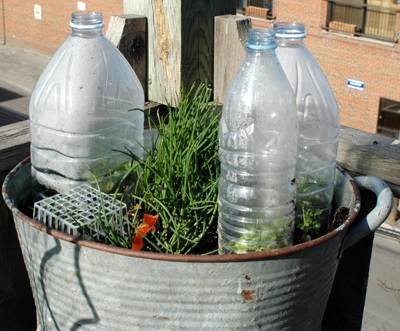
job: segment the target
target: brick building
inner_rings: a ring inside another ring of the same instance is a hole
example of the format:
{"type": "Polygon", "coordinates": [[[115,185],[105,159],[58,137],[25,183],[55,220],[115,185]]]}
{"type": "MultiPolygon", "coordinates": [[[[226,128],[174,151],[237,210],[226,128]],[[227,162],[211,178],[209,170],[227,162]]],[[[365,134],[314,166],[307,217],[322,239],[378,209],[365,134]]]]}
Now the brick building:
{"type": "MultiPolygon", "coordinates": [[[[374,133],[379,132],[397,138],[400,126],[400,48],[397,41],[400,34],[400,6],[395,0],[242,0],[237,0],[239,13],[244,12],[248,5],[265,9],[252,12],[254,26],[272,27],[273,21],[296,21],[305,23],[308,35],[305,43],[323,70],[335,94],[341,113],[341,124],[374,133]]],[[[101,1],[97,0],[77,1],[65,0],[61,1],[47,0],[34,1],[30,0],[3,0],[0,4],[0,42],[51,56],[68,36],[71,32],[69,25],[71,12],[81,9],[102,11],[107,25],[111,14],[122,14],[124,10],[124,0],[101,1]]]]}

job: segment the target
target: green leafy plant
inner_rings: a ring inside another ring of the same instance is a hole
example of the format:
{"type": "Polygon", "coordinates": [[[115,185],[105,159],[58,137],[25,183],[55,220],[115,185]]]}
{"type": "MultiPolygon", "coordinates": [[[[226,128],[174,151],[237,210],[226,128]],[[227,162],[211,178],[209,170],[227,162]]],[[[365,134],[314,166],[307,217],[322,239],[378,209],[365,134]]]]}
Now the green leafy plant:
{"type": "MultiPolygon", "coordinates": [[[[144,238],[144,250],[178,254],[187,254],[196,250],[198,254],[206,252],[198,245],[204,242],[216,242],[217,208],[218,184],[220,173],[219,162],[217,158],[219,117],[216,102],[210,103],[212,92],[203,83],[197,89],[193,86],[188,92],[183,88],[181,98],[175,102],[175,109],[168,103],[168,119],[161,119],[157,113],[158,123],[148,115],[151,132],[151,144],[149,148],[141,145],[147,158],[143,160],[128,150],[123,152],[132,158],[131,166],[121,181],[114,195],[114,200],[119,198],[129,203],[131,209],[128,213],[131,231],[127,237],[121,238],[110,226],[105,232],[110,241],[116,245],[131,248],[135,238],[138,234],[144,238]],[[157,220],[152,229],[143,234],[144,221],[150,215],[157,220]],[[129,178],[133,184],[128,189],[125,184],[129,178]]],[[[214,249],[206,245],[208,250],[214,249]]]]}
{"type": "Polygon", "coordinates": [[[296,220],[296,227],[295,236],[297,241],[302,242],[306,242],[323,235],[325,229],[322,229],[322,224],[330,223],[331,216],[328,212],[328,209],[319,209],[323,206],[329,206],[330,200],[324,189],[329,184],[315,174],[310,174],[308,175],[303,175],[299,178],[296,178],[297,186],[297,196],[296,211],[297,215],[296,220]]]}
{"type": "Polygon", "coordinates": [[[267,251],[281,248],[289,245],[289,241],[287,239],[288,235],[283,228],[273,233],[272,234],[270,230],[261,232],[261,235],[251,234],[246,234],[241,236],[240,239],[256,242],[258,241],[261,243],[254,245],[250,245],[240,242],[230,242],[230,245],[233,247],[232,252],[239,254],[255,252],[267,251]]]}
{"type": "Polygon", "coordinates": [[[300,238],[301,242],[309,241],[321,235],[322,231],[321,224],[318,219],[322,213],[322,209],[307,209],[303,206],[303,213],[302,217],[296,217],[296,227],[300,232],[300,238]]]}

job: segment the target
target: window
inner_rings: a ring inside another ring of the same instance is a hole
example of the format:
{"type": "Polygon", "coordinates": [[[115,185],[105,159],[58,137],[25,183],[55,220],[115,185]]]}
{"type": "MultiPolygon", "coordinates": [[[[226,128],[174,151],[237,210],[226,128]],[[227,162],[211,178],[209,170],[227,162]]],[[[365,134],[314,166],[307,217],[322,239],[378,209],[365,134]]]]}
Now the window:
{"type": "Polygon", "coordinates": [[[274,19],[272,12],[273,8],[272,9],[273,0],[237,0],[237,13],[244,14],[244,15],[266,19],[274,19]]]}
{"type": "Polygon", "coordinates": [[[379,117],[378,120],[377,133],[387,136],[392,138],[399,139],[400,123],[400,102],[394,101],[389,99],[381,98],[380,101],[379,117]]]}
{"type": "Polygon", "coordinates": [[[332,32],[351,33],[349,34],[390,41],[395,41],[395,26],[397,7],[397,0],[328,0],[327,29],[332,32]]]}

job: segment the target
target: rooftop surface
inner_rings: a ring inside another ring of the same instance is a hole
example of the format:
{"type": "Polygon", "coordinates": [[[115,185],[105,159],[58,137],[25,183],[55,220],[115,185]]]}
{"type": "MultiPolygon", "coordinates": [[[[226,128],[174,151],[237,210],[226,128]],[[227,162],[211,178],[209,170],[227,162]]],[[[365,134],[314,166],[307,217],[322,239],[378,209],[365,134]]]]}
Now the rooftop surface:
{"type": "MultiPolygon", "coordinates": [[[[376,233],[371,262],[369,281],[363,322],[362,331],[399,331],[400,321],[400,236],[395,234],[400,234],[400,229],[391,234],[378,230],[376,233]]],[[[28,119],[29,96],[36,82],[49,60],[48,57],[43,56],[5,45],[0,45],[0,126],[23,120],[28,119]]]]}
{"type": "Polygon", "coordinates": [[[29,97],[34,86],[50,58],[5,45],[0,45],[0,126],[13,123],[20,120],[28,119],[29,115],[28,113],[29,97]]]}

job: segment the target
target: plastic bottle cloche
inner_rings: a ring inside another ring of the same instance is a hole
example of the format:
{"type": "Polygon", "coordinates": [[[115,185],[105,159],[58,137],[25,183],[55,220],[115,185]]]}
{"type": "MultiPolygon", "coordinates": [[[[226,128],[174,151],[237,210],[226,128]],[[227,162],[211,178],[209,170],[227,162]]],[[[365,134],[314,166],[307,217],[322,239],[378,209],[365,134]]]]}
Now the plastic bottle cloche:
{"type": "Polygon", "coordinates": [[[39,191],[47,190],[61,192],[84,183],[92,185],[96,185],[92,171],[96,177],[103,191],[108,192],[122,176],[129,164],[130,158],[119,151],[128,149],[141,156],[142,150],[138,143],[143,143],[143,125],[144,117],[142,112],[134,109],[144,109],[144,94],[142,86],[132,68],[120,52],[104,36],[101,30],[104,26],[103,15],[99,12],[74,12],[70,24],[73,32],[52,57],[39,79],[32,93],[29,106],[30,122],[32,174],[34,182],[39,191]]]}
{"type": "Polygon", "coordinates": [[[220,253],[247,253],[265,251],[292,245],[294,228],[296,185],[294,180],[298,148],[298,129],[295,102],[291,88],[279,63],[275,53],[276,46],[274,29],[253,29],[249,31],[248,53],[235,78],[227,91],[220,121],[219,156],[221,163],[221,177],[219,183],[219,220],[218,229],[220,253]]]}
{"type": "Polygon", "coordinates": [[[278,22],[273,25],[276,32],[276,39],[278,47],[276,51],[277,56],[288,79],[295,95],[300,132],[299,143],[299,150],[296,175],[297,189],[297,200],[296,213],[298,218],[311,217],[319,222],[322,227],[328,224],[331,217],[338,142],[338,138],[340,127],[340,114],[335,98],[329,84],[320,67],[304,44],[306,36],[306,31],[304,23],[288,22],[278,22]]]}

